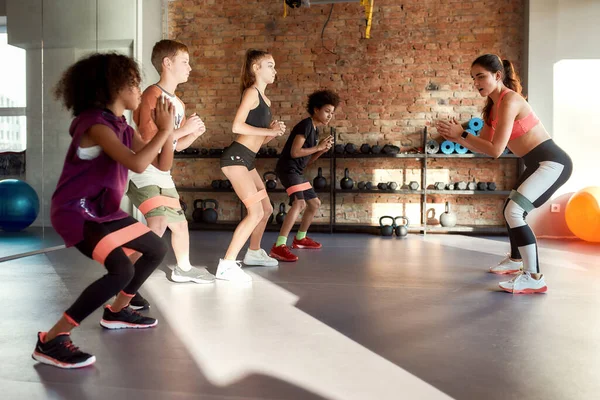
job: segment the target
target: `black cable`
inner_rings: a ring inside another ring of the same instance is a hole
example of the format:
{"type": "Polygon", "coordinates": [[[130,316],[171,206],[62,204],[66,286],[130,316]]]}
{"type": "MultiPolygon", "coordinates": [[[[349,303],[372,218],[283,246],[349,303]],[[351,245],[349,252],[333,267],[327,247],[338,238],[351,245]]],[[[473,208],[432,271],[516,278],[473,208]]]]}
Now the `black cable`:
{"type": "Polygon", "coordinates": [[[327,19],[322,29],[321,37],[322,41],[322,47],[332,54],[336,55],[338,54],[326,48],[324,44],[324,32],[327,25],[331,17],[333,9],[335,5],[335,3],[334,2],[331,6],[329,14],[327,19]]]}

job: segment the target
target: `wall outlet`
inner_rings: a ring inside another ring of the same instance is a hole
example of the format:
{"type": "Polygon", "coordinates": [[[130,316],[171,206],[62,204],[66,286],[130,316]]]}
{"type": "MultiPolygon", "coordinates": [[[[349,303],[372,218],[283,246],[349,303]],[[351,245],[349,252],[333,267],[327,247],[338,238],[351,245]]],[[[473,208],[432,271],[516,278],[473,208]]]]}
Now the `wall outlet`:
{"type": "Polygon", "coordinates": [[[551,204],[550,211],[552,213],[560,213],[560,204],[551,204]]]}

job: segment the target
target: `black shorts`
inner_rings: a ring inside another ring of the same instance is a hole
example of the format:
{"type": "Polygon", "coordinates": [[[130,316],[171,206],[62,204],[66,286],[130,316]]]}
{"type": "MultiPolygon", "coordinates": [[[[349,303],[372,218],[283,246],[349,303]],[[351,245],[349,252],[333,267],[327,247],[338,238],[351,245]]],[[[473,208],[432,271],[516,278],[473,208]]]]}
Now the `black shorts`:
{"type": "MultiPolygon", "coordinates": [[[[305,183],[309,183],[307,179],[303,175],[296,173],[290,173],[276,172],[277,176],[279,180],[286,190],[293,186],[298,185],[305,183]]],[[[309,189],[297,191],[289,195],[290,199],[289,204],[292,205],[294,199],[306,200],[307,201],[318,197],[312,185],[309,189]]]]}
{"type": "Polygon", "coordinates": [[[251,150],[238,142],[234,141],[231,145],[224,149],[220,159],[220,166],[221,168],[229,166],[244,166],[250,171],[255,169],[254,161],[255,163],[256,154],[251,150]]]}

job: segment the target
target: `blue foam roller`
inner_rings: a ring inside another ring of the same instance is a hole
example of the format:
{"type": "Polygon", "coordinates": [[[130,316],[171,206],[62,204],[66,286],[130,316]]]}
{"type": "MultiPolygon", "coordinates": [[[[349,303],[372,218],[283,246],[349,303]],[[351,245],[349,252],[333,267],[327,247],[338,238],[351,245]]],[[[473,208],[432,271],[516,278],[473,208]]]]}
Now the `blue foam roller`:
{"type": "Polygon", "coordinates": [[[454,152],[455,148],[455,143],[447,140],[443,142],[442,143],[440,146],[442,153],[447,154],[451,154],[454,152]]]}
{"type": "Polygon", "coordinates": [[[468,125],[470,129],[476,132],[477,132],[483,128],[484,122],[481,118],[473,118],[469,121],[468,125]]]}
{"type": "Polygon", "coordinates": [[[466,154],[468,150],[467,148],[459,144],[455,144],[455,149],[456,153],[461,154],[466,154]]]}
{"type": "Polygon", "coordinates": [[[479,132],[477,130],[477,132],[471,129],[466,129],[466,133],[467,132],[472,135],[475,136],[479,136],[479,132]]]}

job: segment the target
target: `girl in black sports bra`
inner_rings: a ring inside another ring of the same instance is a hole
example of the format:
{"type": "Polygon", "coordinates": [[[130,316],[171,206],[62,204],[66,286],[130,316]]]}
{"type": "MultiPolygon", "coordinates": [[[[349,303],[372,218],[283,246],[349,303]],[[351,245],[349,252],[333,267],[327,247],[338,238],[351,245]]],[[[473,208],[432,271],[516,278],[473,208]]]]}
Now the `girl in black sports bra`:
{"type": "Polygon", "coordinates": [[[248,50],[246,54],[241,79],[242,99],[234,120],[232,130],[237,135],[234,142],[225,149],[221,157],[221,170],[230,181],[236,193],[247,208],[247,214],[237,227],[224,258],[220,259],[216,274],[216,279],[244,282],[249,282],[253,279],[241,269],[241,262],[235,260],[246,242],[250,237],[250,246],[244,258],[244,265],[277,266],[278,262],[259,247],[267,222],[273,211],[262,178],[255,169],[254,162],[257,153],[261,146],[277,136],[283,135],[286,128],[284,123],[279,121],[271,121],[270,101],[264,94],[267,85],[273,83],[276,75],[275,62],[269,53],[259,50],[248,50]]]}

